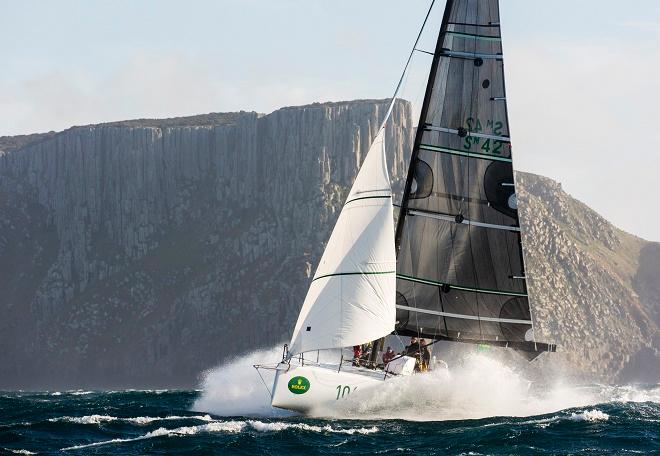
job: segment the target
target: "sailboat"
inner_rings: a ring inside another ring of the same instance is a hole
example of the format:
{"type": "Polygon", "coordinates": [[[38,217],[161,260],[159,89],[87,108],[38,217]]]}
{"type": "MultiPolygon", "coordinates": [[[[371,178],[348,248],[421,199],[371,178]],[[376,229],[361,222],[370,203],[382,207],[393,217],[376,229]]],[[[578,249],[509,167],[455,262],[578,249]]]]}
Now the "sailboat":
{"type": "MultiPolygon", "coordinates": [[[[279,364],[254,367],[275,369],[271,398],[272,406],[306,413],[349,397],[351,392],[375,388],[394,377],[413,374],[417,360],[403,354],[378,369],[377,353],[385,335],[504,347],[524,354],[530,359],[556,349],[555,345],[536,341],[527,290],[507,113],[498,0],[447,0],[439,33],[433,57],[396,225],[392,192],[385,152],[385,126],[399,91],[400,81],[387,113],[352,186],[309,287],[291,339],[279,364]],[[353,347],[372,343],[371,363],[352,358],[353,347]],[[319,362],[319,352],[338,354],[336,363],[319,362]]],[[[405,68],[417,50],[421,30],[405,68]]],[[[424,25],[433,11],[433,3],[424,21],[424,25]]]]}

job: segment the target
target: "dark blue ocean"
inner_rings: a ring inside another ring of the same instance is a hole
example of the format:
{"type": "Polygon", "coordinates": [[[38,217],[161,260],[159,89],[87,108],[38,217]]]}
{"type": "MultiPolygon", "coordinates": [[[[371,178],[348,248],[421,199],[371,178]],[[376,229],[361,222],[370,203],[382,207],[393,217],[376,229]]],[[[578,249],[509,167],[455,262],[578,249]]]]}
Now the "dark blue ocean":
{"type": "Polygon", "coordinates": [[[209,454],[266,455],[317,454],[400,455],[427,454],[450,455],[583,455],[660,454],[660,404],[651,401],[633,402],[611,402],[567,409],[535,416],[519,417],[498,416],[489,418],[436,421],[413,421],[397,419],[318,419],[298,417],[221,416],[190,410],[202,393],[195,391],[135,391],[101,392],[76,391],[48,393],[0,393],[0,454],[85,455],[131,455],[164,454],[199,455],[209,454]]]}
{"type": "Polygon", "coordinates": [[[246,355],[206,373],[198,391],[157,390],[101,391],[0,392],[0,454],[81,455],[148,455],[157,454],[190,455],[327,455],[344,454],[371,455],[592,455],[660,454],[660,385],[629,385],[617,386],[573,384],[545,374],[533,381],[529,377],[533,372],[479,355],[471,356],[452,365],[451,370],[388,380],[376,391],[351,394],[347,400],[316,412],[316,417],[303,417],[270,408],[267,388],[273,378],[261,379],[252,367],[254,363],[278,358],[278,349],[246,355]]]}

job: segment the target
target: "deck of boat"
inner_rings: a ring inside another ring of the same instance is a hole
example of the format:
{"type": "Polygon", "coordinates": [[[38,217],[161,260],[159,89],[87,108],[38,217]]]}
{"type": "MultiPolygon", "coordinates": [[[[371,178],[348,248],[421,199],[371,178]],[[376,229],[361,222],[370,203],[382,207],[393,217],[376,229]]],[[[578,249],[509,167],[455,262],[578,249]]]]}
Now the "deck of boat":
{"type": "Polygon", "coordinates": [[[394,375],[393,374],[387,373],[381,369],[372,369],[362,366],[355,366],[351,363],[345,362],[341,364],[341,369],[339,363],[322,363],[305,360],[301,365],[309,367],[317,367],[343,373],[350,373],[375,378],[373,379],[384,380],[394,375]]]}

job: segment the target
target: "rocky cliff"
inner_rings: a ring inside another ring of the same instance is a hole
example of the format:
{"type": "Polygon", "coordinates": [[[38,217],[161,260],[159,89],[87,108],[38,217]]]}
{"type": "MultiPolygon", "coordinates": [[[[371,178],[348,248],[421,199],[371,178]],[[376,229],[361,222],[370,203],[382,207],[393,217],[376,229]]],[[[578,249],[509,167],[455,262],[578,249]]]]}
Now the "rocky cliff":
{"type": "Polygon", "coordinates": [[[538,338],[555,341],[560,347],[558,355],[542,358],[543,363],[563,363],[584,378],[601,381],[660,381],[660,244],[648,242],[617,229],[588,207],[564,192],[559,184],[547,178],[527,173],[517,173],[527,273],[538,338]]]}
{"type": "MultiPolygon", "coordinates": [[[[311,274],[346,194],[386,109],[386,101],[363,100],[280,109],[268,115],[244,112],[159,120],[138,120],[72,128],[60,133],[0,139],[0,369],[0,388],[159,386],[192,386],[200,372],[237,353],[288,339],[311,274]]],[[[648,363],[658,361],[658,308],[660,300],[660,247],[617,230],[592,211],[563,192],[554,181],[529,174],[519,174],[528,265],[539,335],[562,346],[558,359],[580,373],[609,382],[649,372],[648,363]]],[[[388,153],[396,188],[405,174],[405,160],[411,147],[413,129],[409,104],[399,101],[387,133],[388,153]]]]}
{"type": "MultiPolygon", "coordinates": [[[[385,101],[365,100],[281,109],[268,115],[243,112],[161,120],[140,120],[72,128],[59,134],[0,139],[0,263],[0,388],[64,387],[73,385],[110,386],[160,385],[192,386],[200,372],[230,355],[256,347],[280,342],[288,337],[306,290],[306,284],[344,199],[388,106],[385,101]]],[[[403,155],[411,146],[410,105],[399,101],[386,133],[392,176],[404,175],[403,155]]]]}

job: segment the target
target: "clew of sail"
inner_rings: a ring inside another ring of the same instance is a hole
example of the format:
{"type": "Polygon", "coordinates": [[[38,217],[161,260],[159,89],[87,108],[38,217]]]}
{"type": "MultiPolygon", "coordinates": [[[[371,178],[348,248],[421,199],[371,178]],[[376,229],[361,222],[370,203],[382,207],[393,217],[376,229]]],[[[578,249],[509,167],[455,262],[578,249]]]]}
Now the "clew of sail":
{"type": "Polygon", "coordinates": [[[448,0],[434,56],[419,126],[417,132],[396,235],[398,253],[397,276],[397,330],[399,334],[420,335],[431,338],[498,345],[534,352],[554,350],[553,345],[534,342],[532,319],[527,291],[511,153],[505,89],[498,0],[448,0]]]}
{"type": "Polygon", "coordinates": [[[337,348],[361,344],[381,337],[392,332],[395,325],[395,314],[396,260],[394,242],[393,210],[390,183],[385,156],[384,141],[385,128],[381,127],[369,150],[340,214],[311,283],[297,321],[289,348],[290,356],[313,350],[337,348]]]}

